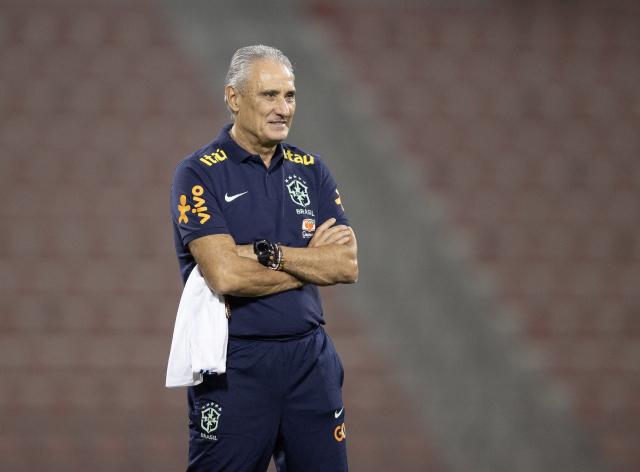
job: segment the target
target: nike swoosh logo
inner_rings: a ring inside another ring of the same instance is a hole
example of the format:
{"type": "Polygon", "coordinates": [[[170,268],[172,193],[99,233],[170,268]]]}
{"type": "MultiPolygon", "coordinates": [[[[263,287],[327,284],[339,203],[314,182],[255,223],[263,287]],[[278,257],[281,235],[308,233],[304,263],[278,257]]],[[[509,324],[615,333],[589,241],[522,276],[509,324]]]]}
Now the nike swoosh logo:
{"type": "Polygon", "coordinates": [[[344,408],[344,405],[340,410],[335,412],[335,418],[338,418],[341,414],[344,408]]]}
{"type": "Polygon", "coordinates": [[[225,200],[226,202],[230,202],[243,195],[249,192],[247,191],[244,192],[230,197],[225,192],[225,200]]]}

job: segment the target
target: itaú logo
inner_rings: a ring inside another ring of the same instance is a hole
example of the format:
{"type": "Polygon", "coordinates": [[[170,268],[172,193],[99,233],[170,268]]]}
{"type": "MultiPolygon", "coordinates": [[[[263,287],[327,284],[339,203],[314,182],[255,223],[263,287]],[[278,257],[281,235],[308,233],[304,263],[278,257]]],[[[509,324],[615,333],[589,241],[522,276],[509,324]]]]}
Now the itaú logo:
{"type": "Polygon", "coordinates": [[[345,424],[343,423],[342,425],[337,427],[334,432],[335,439],[340,442],[341,441],[346,438],[345,424]]]}

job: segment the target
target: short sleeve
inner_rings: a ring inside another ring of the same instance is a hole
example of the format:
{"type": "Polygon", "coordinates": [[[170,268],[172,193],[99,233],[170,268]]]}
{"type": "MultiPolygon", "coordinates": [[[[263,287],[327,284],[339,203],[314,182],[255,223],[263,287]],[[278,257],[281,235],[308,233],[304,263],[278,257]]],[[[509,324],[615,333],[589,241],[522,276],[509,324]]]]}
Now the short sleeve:
{"type": "Polygon", "coordinates": [[[174,225],[178,228],[181,239],[185,246],[190,242],[201,237],[214,234],[230,234],[229,230],[210,181],[206,175],[201,175],[199,170],[190,166],[187,161],[183,161],[176,169],[173,180],[171,195],[171,212],[174,225]]]}
{"type": "Polygon", "coordinates": [[[339,191],[336,183],[324,162],[318,158],[317,161],[320,165],[321,169],[321,180],[319,196],[319,225],[331,218],[336,218],[336,224],[342,224],[351,226],[346,216],[339,191]]]}

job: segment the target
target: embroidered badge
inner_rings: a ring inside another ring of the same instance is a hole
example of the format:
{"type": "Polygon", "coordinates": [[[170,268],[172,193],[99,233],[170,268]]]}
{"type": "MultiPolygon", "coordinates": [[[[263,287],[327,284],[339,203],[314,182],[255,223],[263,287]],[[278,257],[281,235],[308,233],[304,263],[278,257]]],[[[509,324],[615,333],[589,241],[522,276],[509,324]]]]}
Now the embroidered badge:
{"type": "Polygon", "coordinates": [[[312,238],[315,233],[316,226],[315,225],[315,220],[313,219],[304,219],[302,223],[302,234],[303,238],[312,238]]]}
{"type": "Polygon", "coordinates": [[[308,193],[308,187],[305,181],[300,177],[293,175],[288,177],[285,181],[290,196],[294,203],[303,207],[309,206],[311,202],[308,193]]]}
{"type": "Polygon", "coordinates": [[[206,404],[201,413],[201,427],[203,431],[208,434],[202,434],[202,437],[213,440],[217,440],[216,436],[209,435],[218,428],[218,424],[221,413],[221,408],[218,404],[211,402],[213,403],[206,404]]]}

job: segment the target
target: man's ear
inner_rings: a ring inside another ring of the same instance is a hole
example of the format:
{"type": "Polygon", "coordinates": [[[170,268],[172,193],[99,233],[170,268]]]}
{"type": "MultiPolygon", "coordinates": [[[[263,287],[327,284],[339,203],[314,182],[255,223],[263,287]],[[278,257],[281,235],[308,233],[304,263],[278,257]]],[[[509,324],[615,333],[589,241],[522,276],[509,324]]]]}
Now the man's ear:
{"type": "Polygon", "coordinates": [[[238,113],[239,109],[238,103],[238,99],[240,95],[237,89],[230,85],[225,88],[225,95],[228,103],[230,107],[234,113],[238,113]]]}

